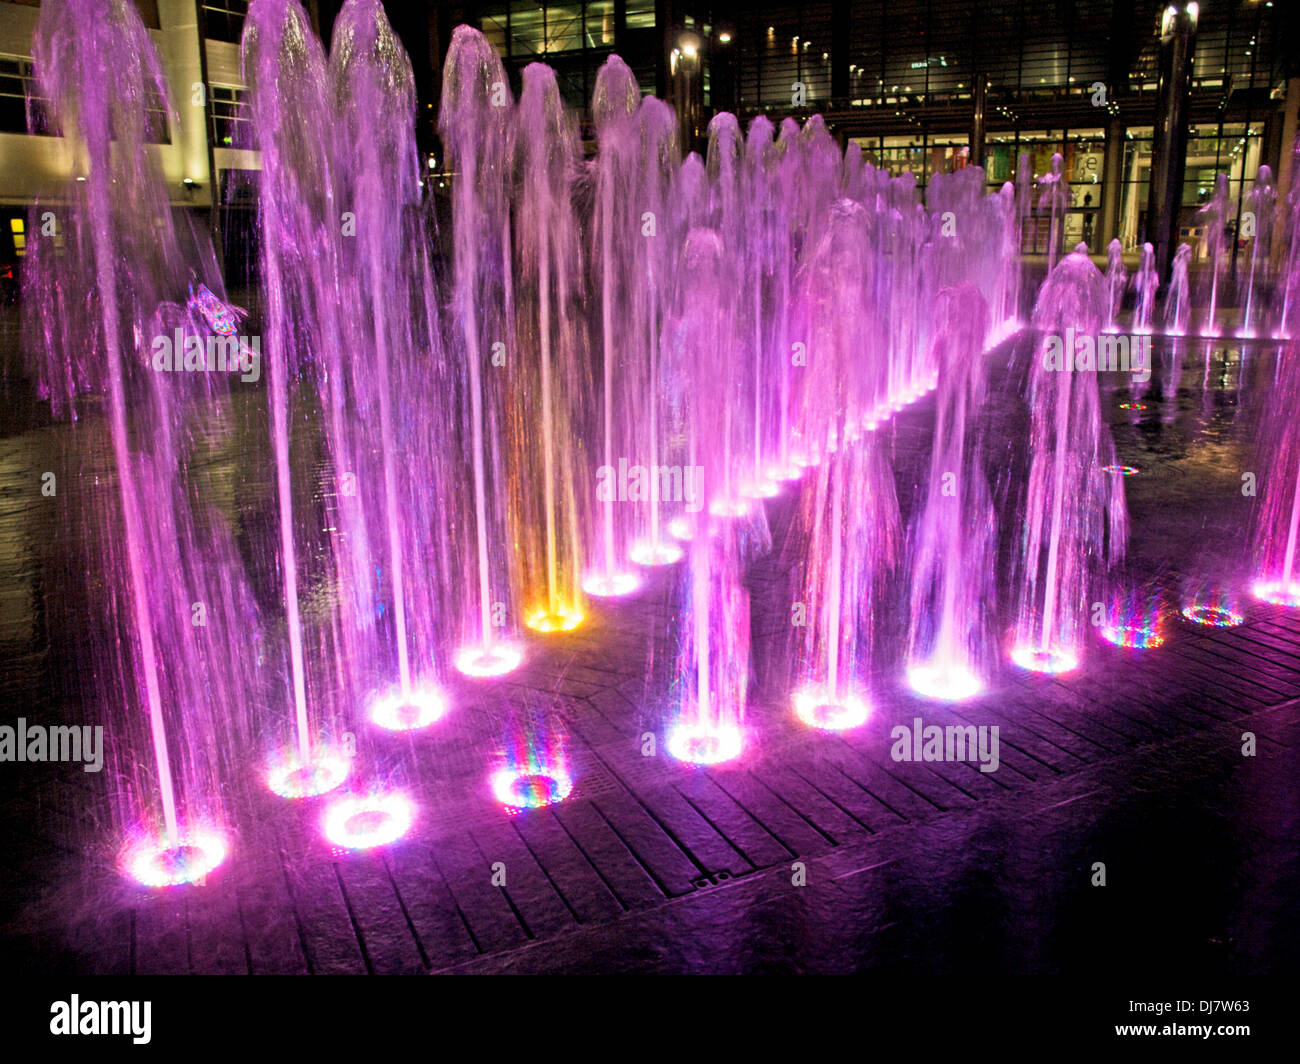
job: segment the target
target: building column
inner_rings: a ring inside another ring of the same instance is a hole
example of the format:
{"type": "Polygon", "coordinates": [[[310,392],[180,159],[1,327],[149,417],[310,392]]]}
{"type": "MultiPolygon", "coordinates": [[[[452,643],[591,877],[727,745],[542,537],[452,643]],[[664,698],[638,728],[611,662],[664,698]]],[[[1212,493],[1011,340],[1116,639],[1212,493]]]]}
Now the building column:
{"type": "Polygon", "coordinates": [[[1161,27],[1158,94],[1146,225],[1145,240],[1154,246],[1156,271],[1167,281],[1175,249],[1186,161],[1188,100],[1192,62],[1195,50],[1197,7],[1195,3],[1171,4],[1165,11],[1161,27]]]}
{"type": "Polygon", "coordinates": [[[1125,126],[1118,117],[1112,117],[1107,125],[1105,147],[1105,160],[1103,178],[1103,197],[1101,207],[1101,223],[1099,239],[1102,246],[1106,246],[1118,236],[1122,196],[1123,155],[1125,140],[1125,126]]]}
{"type": "Polygon", "coordinates": [[[986,115],[988,79],[986,74],[980,73],[975,76],[973,87],[973,108],[969,147],[969,164],[983,168],[986,160],[986,115]]]}

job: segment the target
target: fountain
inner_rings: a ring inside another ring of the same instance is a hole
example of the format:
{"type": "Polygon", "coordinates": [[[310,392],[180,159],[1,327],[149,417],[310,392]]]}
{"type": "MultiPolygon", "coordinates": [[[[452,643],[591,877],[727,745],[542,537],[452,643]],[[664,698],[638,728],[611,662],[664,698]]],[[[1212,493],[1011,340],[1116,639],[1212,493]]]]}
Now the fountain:
{"type": "Polygon", "coordinates": [[[1151,332],[1153,315],[1156,296],[1159,286],[1159,280],[1154,261],[1154,247],[1149,243],[1143,243],[1138,270],[1133,279],[1135,298],[1132,332],[1136,334],[1146,334],[1151,332]]]}
{"type": "Polygon", "coordinates": [[[462,645],[456,655],[456,667],[467,676],[485,678],[508,674],[522,662],[522,648],[509,636],[514,614],[510,607],[512,581],[503,546],[509,541],[502,507],[510,495],[504,483],[502,427],[507,419],[507,367],[512,357],[506,339],[512,330],[506,279],[512,275],[509,198],[513,156],[513,100],[500,58],[480,32],[464,25],[457,27],[447,53],[438,126],[450,166],[456,168],[452,183],[454,246],[452,255],[454,327],[468,377],[468,464],[472,471],[473,554],[466,558],[466,572],[477,572],[477,594],[467,593],[462,645]]]}
{"type": "Polygon", "coordinates": [[[1123,263],[1123,243],[1117,238],[1112,240],[1108,246],[1108,267],[1106,273],[1106,281],[1109,299],[1105,332],[1118,332],[1118,319],[1123,303],[1127,282],[1127,271],[1123,263]]]}
{"type": "Polygon", "coordinates": [[[1121,479],[1105,472],[1114,465],[1114,445],[1102,420],[1095,360],[1089,366],[1078,341],[1096,338],[1105,315],[1106,295],[1103,278],[1084,253],[1075,250],[1051,272],[1040,291],[1034,315],[1034,359],[1029,371],[1030,431],[1030,463],[1024,495],[1024,525],[1015,580],[1018,587],[1017,616],[1011,656],[1016,664],[1031,671],[1060,673],[1078,666],[1082,652],[1080,630],[1101,573],[1123,557],[1127,538],[1127,513],[1121,479]],[[1064,355],[1064,365],[1057,365],[1052,353],[1064,355]]]}
{"type": "Polygon", "coordinates": [[[912,534],[912,581],[907,675],[913,688],[927,697],[955,700],[972,696],[982,690],[989,667],[985,657],[989,642],[985,613],[993,599],[988,582],[996,549],[996,520],[982,464],[982,449],[974,423],[986,390],[981,338],[987,327],[988,307],[973,284],[941,291],[936,314],[936,347],[940,382],[926,499],[912,534]]]}

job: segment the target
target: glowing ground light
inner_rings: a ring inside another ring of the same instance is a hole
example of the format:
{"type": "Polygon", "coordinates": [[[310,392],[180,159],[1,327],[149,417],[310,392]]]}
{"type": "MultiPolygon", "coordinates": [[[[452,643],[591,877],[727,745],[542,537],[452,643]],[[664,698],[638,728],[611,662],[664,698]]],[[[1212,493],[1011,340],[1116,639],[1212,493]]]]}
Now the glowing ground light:
{"type": "Polygon", "coordinates": [[[585,619],[585,615],[580,609],[560,607],[553,611],[542,608],[530,613],[525,619],[525,623],[530,629],[544,634],[573,631],[581,625],[585,619]]]}
{"type": "Polygon", "coordinates": [[[494,796],[503,804],[513,808],[536,808],[561,802],[572,793],[573,782],[565,770],[543,766],[537,771],[528,771],[516,769],[502,769],[493,775],[491,785],[494,796]]]}
{"type": "Polygon", "coordinates": [[[695,528],[693,520],[683,515],[670,520],[667,527],[670,534],[679,540],[688,541],[693,539],[695,528]]]}
{"type": "Polygon", "coordinates": [[[1165,639],[1154,624],[1132,623],[1128,624],[1104,624],[1100,629],[1101,636],[1109,642],[1117,646],[1138,650],[1153,649],[1162,645],[1165,639]]]}
{"type": "Polygon", "coordinates": [[[1011,659],[1016,665],[1027,670],[1047,674],[1062,674],[1075,669],[1079,663],[1077,656],[1071,651],[1060,648],[1045,648],[1025,646],[1018,646],[1011,651],[1011,659]]]}
{"type": "Polygon", "coordinates": [[[667,742],[667,748],[670,754],[679,760],[697,764],[715,764],[731,760],[740,754],[743,745],[741,729],[733,725],[712,726],[700,724],[679,724],[670,731],[667,742]]]}
{"type": "Polygon", "coordinates": [[[642,541],[634,545],[629,552],[629,557],[634,563],[644,566],[662,566],[671,565],[681,560],[683,553],[682,549],[671,543],[661,542],[642,541]]]}
{"type": "Polygon", "coordinates": [[[1300,583],[1279,581],[1259,581],[1252,586],[1252,593],[1258,598],[1271,604],[1295,608],[1300,606],[1300,583]]]}
{"type": "Polygon", "coordinates": [[[288,755],[272,765],[268,777],[268,785],[273,792],[284,798],[305,798],[327,793],[346,781],[350,768],[350,760],[341,753],[329,750],[318,750],[310,762],[305,764],[295,755],[288,755]]]}
{"type": "Polygon", "coordinates": [[[588,594],[598,597],[621,597],[632,593],[640,587],[641,581],[637,574],[625,572],[615,572],[611,573],[593,573],[583,579],[582,587],[588,594]]]}
{"type": "Polygon", "coordinates": [[[1243,623],[1244,617],[1227,606],[1196,602],[1183,608],[1181,614],[1187,620],[1200,625],[1219,628],[1236,627],[1243,623]]]}
{"type": "Polygon", "coordinates": [[[972,671],[960,665],[947,666],[929,664],[912,666],[908,669],[907,678],[910,686],[919,694],[928,698],[947,701],[959,701],[978,695],[983,689],[983,683],[972,671]]]}
{"type": "Polygon", "coordinates": [[[792,463],[787,465],[774,464],[765,468],[765,475],[769,480],[782,482],[795,481],[801,478],[803,471],[796,465],[792,463]]]}
{"type": "Polygon", "coordinates": [[[368,707],[368,716],[373,723],[382,728],[392,731],[407,731],[425,728],[438,720],[446,713],[447,705],[444,695],[436,688],[417,688],[405,693],[398,687],[380,693],[372,698],[368,707]]]}
{"type": "Polygon", "coordinates": [[[179,885],[200,880],[220,865],[227,855],[227,842],[218,832],[208,829],[199,829],[183,834],[174,847],[163,840],[153,839],[133,845],[126,853],[123,864],[127,874],[144,886],[154,888],[179,885]]]}
{"type": "Polygon", "coordinates": [[[1139,470],[1135,467],[1115,464],[1102,467],[1102,472],[1126,477],[1138,474],[1139,470]]]}
{"type": "Polygon", "coordinates": [[[1119,404],[1120,410],[1143,411],[1147,409],[1147,405],[1140,402],[1127,402],[1119,404]]]}
{"type": "Polygon", "coordinates": [[[325,836],[335,846],[347,849],[367,849],[391,843],[403,837],[410,828],[414,818],[415,806],[408,797],[397,792],[364,796],[350,796],[337,799],[328,807],[322,821],[322,829],[325,836]]]}
{"type": "Polygon", "coordinates": [[[744,499],[718,499],[709,505],[709,513],[714,516],[724,518],[740,518],[748,515],[751,510],[751,503],[744,499]]]}
{"type": "Polygon", "coordinates": [[[780,485],[770,480],[765,480],[756,484],[752,483],[745,485],[741,490],[743,496],[752,499],[774,498],[780,494],[780,485]]]}
{"type": "Polygon", "coordinates": [[[523,659],[522,649],[512,644],[498,643],[490,646],[476,645],[464,647],[458,651],[455,661],[455,666],[462,674],[476,678],[491,678],[508,674],[520,665],[523,659]]]}
{"type": "Polygon", "coordinates": [[[796,692],[792,699],[796,716],[804,723],[816,729],[828,731],[842,731],[858,727],[866,721],[870,712],[870,707],[864,699],[851,693],[839,698],[830,697],[825,689],[807,688],[796,692]]]}

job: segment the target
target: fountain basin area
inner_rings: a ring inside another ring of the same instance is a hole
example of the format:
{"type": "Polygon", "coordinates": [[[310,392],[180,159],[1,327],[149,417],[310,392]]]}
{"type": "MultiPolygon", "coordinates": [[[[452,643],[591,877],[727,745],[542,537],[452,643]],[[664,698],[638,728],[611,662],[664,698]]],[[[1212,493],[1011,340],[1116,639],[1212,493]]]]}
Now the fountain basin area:
{"type": "MultiPolygon", "coordinates": [[[[643,569],[644,586],[625,598],[590,600],[580,629],[528,636],[520,668],[495,681],[448,677],[445,716],[423,733],[368,728],[360,705],[354,721],[375,771],[360,781],[340,830],[322,829],[327,797],[286,802],[266,789],[260,766],[232,759],[226,779],[228,856],[196,885],[146,888],[119,874],[119,840],[95,825],[112,823],[112,782],[75,764],[5,764],[0,774],[3,951],[15,966],[32,973],[751,971],[1113,971],[1116,964],[1187,974],[1267,971],[1292,955],[1298,934],[1293,902],[1300,886],[1294,782],[1300,769],[1300,615],[1251,596],[1241,548],[1246,512],[1239,488],[1254,436],[1249,412],[1266,399],[1278,355],[1276,343],[1156,340],[1154,373],[1136,392],[1120,373],[1102,376],[1102,416],[1114,436],[1117,462],[1139,470],[1125,481],[1131,529],[1128,563],[1164,596],[1161,646],[1137,652],[1087,632],[1079,669],[1052,677],[1001,664],[980,693],[954,704],[917,696],[899,653],[874,658],[863,725],[842,732],[807,726],[793,713],[781,646],[798,546],[791,537],[797,493],[766,500],[773,549],[747,566],[753,665],[741,756],[721,765],[686,764],[668,753],[665,708],[675,673],[669,626],[684,593],[672,570],[643,569]],[[520,769],[521,782],[502,781],[518,804],[503,803],[485,766],[511,707],[543,696],[563,720],[565,778],[520,769]],[[969,761],[928,761],[910,739],[934,728],[1000,728],[996,772],[969,761]],[[1243,622],[1223,629],[1182,620],[1183,601],[1214,572],[1243,622]],[[1104,892],[1088,885],[1094,862],[1106,862],[1111,884],[1104,892]],[[398,796],[396,804],[364,805],[370,787],[398,796]],[[410,814],[410,830],[386,847],[388,827],[410,814]],[[1242,757],[1245,732],[1254,735],[1254,757],[1242,757]]],[[[36,406],[10,396],[0,443],[3,689],[8,705],[34,723],[106,724],[105,745],[115,742],[112,724],[78,701],[77,625],[95,624],[55,594],[93,525],[65,522],[19,487],[96,436],[40,421],[36,406]]],[[[926,396],[879,428],[905,521],[913,516],[930,454],[936,399],[926,396]]],[[[1008,438],[1025,412],[1013,395],[1028,341],[1022,333],[986,355],[991,391],[984,426],[1008,438]]],[[[190,850],[150,863],[157,883],[206,859],[190,850]]],[[[255,427],[214,460],[236,467],[258,435],[255,427]]],[[[264,487],[246,520],[274,522],[268,469],[264,487]]],[[[297,476],[313,473],[307,450],[295,458],[297,476]]]]}

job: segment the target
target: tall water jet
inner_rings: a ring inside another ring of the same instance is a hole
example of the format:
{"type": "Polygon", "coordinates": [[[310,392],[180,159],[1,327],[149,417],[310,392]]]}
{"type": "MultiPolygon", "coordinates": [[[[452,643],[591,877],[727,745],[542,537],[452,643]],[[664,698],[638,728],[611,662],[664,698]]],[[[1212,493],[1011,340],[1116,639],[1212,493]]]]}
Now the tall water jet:
{"type": "Polygon", "coordinates": [[[1206,243],[1210,267],[1209,293],[1203,334],[1207,336],[1217,336],[1221,333],[1218,318],[1219,293],[1223,253],[1230,202],[1229,195],[1229,181],[1227,173],[1219,173],[1216,178],[1214,195],[1196,214],[1203,218],[1207,230],[1206,243]]]}
{"type": "Polygon", "coordinates": [[[1133,279],[1135,298],[1132,331],[1136,334],[1146,334],[1152,332],[1152,321],[1156,296],[1159,286],[1159,278],[1156,270],[1153,247],[1149,242],[1143,244],[1141,252],[1138,270],[1133,279]]]}
{"type": "Polygon", "coordinates": [[[1260,166],[1253,189],[1247,195],[1247,209],[1242,218],[1243,228],[1248,220],[1253,230],[1251,237],[1251,246],[1245,297],[1242,301],[1242,319],[1239,335],[1247,338],[1264,334],[1261,296],[1259,291],[1260,283],[1266,279],[1271,251],[1271,242],[1277,194],[1272,182],[1272,170],[1267,166],[1260,166]]]}
{"type": "Polygon", "coordinates": [[[1063,170],[1063,159],[1060,153],[1054,153],[1051,158],[1051,169],[1039,179],[1041,188],[1038,203],[1039,214],[1049,218],[1048,268],[1049,274],[1055,267],[1064,235],[1064,216],[1070,205],[1070,189],[1063,170]]]}
{"type": "MultiPolygon", "coordinates": [[[[630,215],[636,212],[633,198],[639,161],[636,113],[641,94],[635,77],[620,57],[611,55],[599,69],[592,101],[592,114],[599,144],[595,184],[596,206],[595,231],[597,246],[595,262],[600,284],[602,375],[602,468],[607,474],[615,468],[615,441],[624,444],[635,437],[635,418],[628,416],[635,392],[635,375],[629,372],[630,381],[617,371],[622,367],[636,366],[616,334],[627,298],[620,254],[635,230],[630,215]]],[[[631,593],[639,584],[639,577],[621,567],[625,545],[615,521],[616,492],[602,492],[600,530],[596,544],[596,567],[583,581],[583,589],[594,596],[616,596],[631,593]]],[[[640,338],[634,336],[629,343],[634,347],[640,338]]]]}
{"type": "Polygon", "coordinates": [[[1122,307],[1127,284],[1127,271],[1123,263],[1123,247],[1121,241],[1117,238],[1112,240],[1108,246],[1108,265],[1106,273],[1106,283],[1108,294],[1107,314],[1105,332],[1118,332],[1118,320],[1122,307]]]}
{"type": "Polygon", "coordinates": [[[268,363],[268,400],[274,458],[280,541],[279,561],[286,619],[296,746],[273,757],[270,786],[285,797],[304,797],[327,792],[345,781],[349,759],[316,740],[309,711],[301,613],[290,446],[291,381],[317,346],[339,347],[338,324],[330,291],[337,276],[337,253],[331,144],[321,134],[317,116],[331,113],[323,52],[297,0],[257,0],[250,6],[241,47],[242,76],[249,87],[249,109],[262,166],[259,183],[261,278],[265,293],[266,356],[268,363]]]}
{"type": "Polygon", "coordinates": [[[642,155],[640,184],[641,216],[635,255],[635,275],[641,279],[633,294],[633,335],[645,335],[644,393],[639,438],[648,458],[652,479],[629,555],[636,564],[654,566],[678,563],[684,554],[667,533],[670,520],[664,504],[694,502],[682,497],[682,485],[664,482],[657,472],[671,453],[665,442],[680,419],[667,405],[668,384],[664,379],[664,304],[672,295],[672,272],[678,240],[676,213],[679,205],[672,200],[672,183],[680,163],[676,116],[671,107],[652,96],[643,97],[637,112],[642,155]]]}
{"type": "Polygon", "coordinates": [[[835,205],[801,278],[800,297],[808,308],[810,361],[818,367],[818,386],[806,394],[802,434],[824,456],[813,477],[805,481],[798,525],[805,547],[796,583],[795,602],[803,605],[805,624],[792,626],[793,705],[799,719],[821,730],[842,730],[863,724],[870,710],[868,678],[882,580],[892,567],[898,550],[899,518],[892,475],[874,435],[854,440],[851,430],[865,405],[861,393],[880,376],[869,363],[885,354],[874,338],[873,297],[879,265],[871,260],[867,212],[857,203],[843,199],[835,205]]]}
{"type": "Polygon", "coordinates": [[[1102,572],[1123,557],[1127,540],[1127,513],[1121,479],[1104,470],[1114,465],[1114,444],[1101,416],[1097,370],[1097,337],[1105,315],[1106,293],[1102,275],[1081,251],[1066,256],[1044,283],[1035,308],[1033,362],[1029,369],[1030,464],[1022,511],[1024,525],[1017,565],[1018,603],[1011,657],[1017,665],[1034,671],[1060,673],[1077,667],[1082,651],[1081,628],[1102,572]]]}
{"type": "Polygon", "coordinates": [[[454,176],[452,180],[454,246],[453,257],[455,322],[467,369],[469,463],[473,471],[474,549],[470,568],[477,576],[476,606],[465,620],[464,643],[456,658],[457,669],[470,676],[485,677],[508,673],[522,661],[522,650],[506,634],[514,614],[510,608],[510,570],[503,549],[508,539],[500,504],[509,497],[503,484],[501,427],[504,380],[484,378],[484,358],[489,353],[494,371],[509,357],[505,340],[512,328],[508,312],[509,203],[508,194],[514,151],[511,135],[513,102],[504,69],[494,49],[480,32],[462,24],[455,29],[445,62],[439,130],[454,176]]]}
{"type": "Polygon", "coordinates": [[[576,124],[562,103],[554,70],[536,62],[525,68],[517,112],[518,185],[515,234],[518,248],[517,329],[523,356],[516,368],[518,401],[513,404],[510,434],[514,506],[511,539],[519,556],[525,623],[538,632],[574,630],[585,616],[585,600],[580,583],[582,548],[580,534],[589,493],[579,487],[579,476],[586,472],[586,459],[578,445],[591,389],[583,347],[578,336],[577,284],[581,277],[578,232],[572,206],[571,184],[576,172],[578,152],[576,124]]]}
{"type": "Polygon", "coordinates": [[[1253,558],[1256,575],[1252,588],[1256,596],[1271,603],[1293,607],[1300,606],[1300,560],[1297,556],[1300,545],[1300,420],[1295,416],[1297,403],[1300,399],[1300,343],[1291,340],[1282,347],[1275,378],[1256,445],[1260,492],[1253,532],[1253,558]]]}
{"type": "MultiPolygon", "coordinates": [[[[684,600],[678,653],[674,719],[668,729],[667,748],[677,759],[698,763],[729,761],[741,752],[749,665],[749,600],[740,578],[749,521],[711,521],[707,507],[697,517],[681,587],[684,600]]],[[[714,497],[713,484],[725,445],[720,436],[722,407],[729,393],[710,363],[736,343],[735,269],[717,232],[697,228],[687,235],[677,270],[668,350],[677,400],[687,407],[688,466],[697,478],[709,477],[697,490],[700,500],[714,497]]]]}
{"type": "Polygon", "coordinates": [[[925,504],[913,532],[911,606],[908,653],[908,680],[916,691],[929,697],[955,701],[976,694],[986,685],[990,639],[986,616],[993,603],[989,580],[996,553],[996,520],[982,462],[982,448],[975,422],[985,395],[986,382],[981,339],[989,317],[986,303],[976,288],[969,283],[939,293],[935,339],[939,376],[936,418],[925,504]]]}
{"type": "Polygon", "coordinates": [[[1171,336],[1186,336],[1190,320],[1192,306],[1189,275],[1189,268],[1192,256],[1192,248],[1186,243],[1179,245],[1173,260],[1169,285],[1165,301],[1165,329],[1171,336]]]}
{"type": "Polygon", "coordinates": [[[222,795],[232,767],[226,756],[248,739],[244,715],[255,613],[212,474],[187,464],[219,455],[229,430],[218,402],[228,396],[236,370],[260,370],[259,340],[234,335],[242,314],[225,302],[213,252],[195,229],[187,237],[171,214],[166,185],[150,146],[149,113],[160,99],[166,119],[174,121],[159,60],[134,4],[104,0],[75,3],[43,3],[31,46],[41,106],[30,111],[33,129],[62,135],[81,173],[52,204],[37,206],[57,229],[29,241],[24,286],[38,388],[56,416],[80,421],[79,395],[104,395],[104,416],[87,416],[76,431],[93,437],[87,466],[77,481],[96,538],[86,572],[103,573],[113,591],[101,605],[95,589],[77,588],[88,640],[97,718],[121,707],[125,717],[107,754],[124,844],[122,870],[147,887],[199,881],[222,862],[228,849],[222,795]],[[97,464],[99,433],[107,433],[111,467],[97,464]]]}
{"type": "MultiPolygon", "coordinates": [[[[336,552],[367,551],[351,568],[374,569],[369,547],[372,538],[383,543],[390,583],[397,679],[370,694],[369,715],[380,727],[402,731],[427,726],[441,717],[446,709],[438,668],[439,647],[431,645],[431,631],[418,632],[421,620],[430,631],[436,624],[430,598],[407,585],[408,566],[417,564],[423,547],[419,493],[436,479],[434,463],[425,455],[402,408],[419,409],[440,423],[436,363],[440,349],[426,350],[415,311],[423,278],[418,238],[423,235],[412,223],[420,214],[420,172],[414,134],[415,88],[411,65],[377,0],[347,0],[336,22],[330,59],[330,77],[340,120],[338,193],[354,218],[354,236],[346,242],[342,268],[356,278],[360,306],[348,326],[356,331],[352,351],[370,350],[374,356],[345,358],[331,390],[346,384],[354,422],[379,421],[378,475],[372,470],[374,447],[357,446],[359,441],[333,441],[336,453],[349,453],[361,515],[378,515],[376,536],[354,527],[346,510],[340,519],[349,534],[336,542],[336,552]]],[[[362,608],[361,616],[367,624],[375,610],[362,608]]]]}

